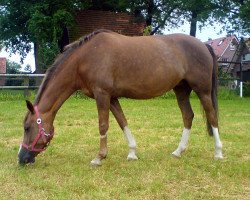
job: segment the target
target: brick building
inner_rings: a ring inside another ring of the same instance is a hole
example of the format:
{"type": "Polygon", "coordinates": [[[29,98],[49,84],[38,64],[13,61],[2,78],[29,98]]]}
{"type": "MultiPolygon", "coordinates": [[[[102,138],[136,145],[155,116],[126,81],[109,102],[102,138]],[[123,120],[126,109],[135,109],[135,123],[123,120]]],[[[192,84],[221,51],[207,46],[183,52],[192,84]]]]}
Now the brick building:
{"type": "MultiPolygon", "coordinates": [[[[6,58],[0,57],[0,74],[6,74],[6,62],[7,62],[6,58]]],[[[5,84],[5,78],[4,77],[0,77],[0,86],[4,86],[5,84]]]]}
{"type": "Polygon", "coordinates": [[[77,13],[76,18],[76,23],[74,27],[69,29],[65,29],[63,38],[64,42],[63,46],[78,39],[79,38],[94,31],[98,29],[106,29],[114,31],[125,35],[132,36],[139,36],[143,35],[143,31],[146,25],[145,20],[135,17],[126,13],[112,12],[108,11],[90,10],[82,10],[77,13]]]}

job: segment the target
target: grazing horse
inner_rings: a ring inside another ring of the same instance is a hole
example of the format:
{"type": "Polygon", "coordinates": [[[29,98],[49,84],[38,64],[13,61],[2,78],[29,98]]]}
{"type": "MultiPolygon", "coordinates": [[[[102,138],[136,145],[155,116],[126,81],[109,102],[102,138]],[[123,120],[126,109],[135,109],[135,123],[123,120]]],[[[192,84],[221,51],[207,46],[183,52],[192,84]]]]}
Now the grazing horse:
{"type": "Polygon", "coordinates": [[[182,152],[186,149],[194,115],[190,104],[189,97],[192,90],[198,95],[206,115],[208,130],[215,140],[215,159],[222,159],[222,145],[219,136],[218,128],[217,105],[217,71],[216,58],[212,49],[193,37],[182,34],[173,34],[166,36],[152,36],[130,37],[106,30],[98,30],[68,45],[63,53],[58,56],[53,65],[49,68],[37,94],[34,104],[27,101],[28,112],[24,120],[24,135],[18,156],[20,164],[31,163],[35,161],[35,157],[47,147],[54,134],[54,129],[53,122],[57,113],[61,106],[75,91],[80,90],[87,96],[95,99],[97,105],[99,121],[100,145],[100,149],[95,159],[91,161],[91,165],[101,165],[101,161],[107,156],[107,133],[109,126],[109,111],[112,112],[124,134],[129,146],[128,160],[136,160],[136,142],[128,126],[128,124],[118,100],[121,97],[136,99],[147,99],[156,97],[161,95],[172,89],[175,93],[183,117],[184,127],[180,143],[178,147],[172,154],[177,157],[180,157],[182,152]]]}

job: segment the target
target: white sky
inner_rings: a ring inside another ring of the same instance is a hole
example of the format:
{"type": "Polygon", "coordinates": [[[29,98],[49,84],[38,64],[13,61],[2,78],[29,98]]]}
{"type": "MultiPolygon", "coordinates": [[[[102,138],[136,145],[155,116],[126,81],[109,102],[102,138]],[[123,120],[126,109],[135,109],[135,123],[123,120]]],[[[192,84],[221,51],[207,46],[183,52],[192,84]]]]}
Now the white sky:
{"type": "MultiPolygon", "coordinates": [[[[197,28],[196,34],[196,38],[200,39],[203,42],[208,41],[209,38],[214,39],[226,36],[227,35],[226,31],[221,31],[222,29],[222,25],[218,24],[215,23],[213,26],[209,25],[205,27],[203,27],[200,31],[198,27],[197,28]]],[[[184,25],[179,28],[164,31],[164,34],[177,33],[182,33],[189,34],[190,30],[190,23],[186,22],[184,25]]]]}
{"type": "MultiPolygon", "coordinates": [[[[226,36],[226,32],[224,31],[221,32],[223,33],[219,33],[222,28],[222,26],[217,24],[214,24],[214,26],[209,26],[202,28],[202,30],[197,29],[196,36],[199,39],[203,42],[207,41],[209,37],[210,38],[215,39],[217,38],[226,36]]],[[[182,33],[189,34],[190,28],[190,27],[189,23],[185,23],[184,25],[179,28],[170,30],[171,31],[166,30],[165,29],[164,34],[177,33],[182,33]]],[[[27,64],[31,65],[32,69],[33,72],[35,69],[34,53],[32,50],[32,52],[28,54],[28,55],[24,61],[24,64],[22,64],[23,69],[27,64]]],[[[11,56],[3,49],[0,53],[0,57],[5,57],[10,60],[15,62],[20,63],[20,57],[21,56],[12,54],[11,56]]]]}

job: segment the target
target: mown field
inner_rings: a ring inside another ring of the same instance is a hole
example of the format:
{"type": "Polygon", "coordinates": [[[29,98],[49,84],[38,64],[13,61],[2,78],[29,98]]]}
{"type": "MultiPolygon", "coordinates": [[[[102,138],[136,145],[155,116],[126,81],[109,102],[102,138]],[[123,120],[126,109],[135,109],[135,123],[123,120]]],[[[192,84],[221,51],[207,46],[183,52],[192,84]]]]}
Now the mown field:
{"type": "Polygon", "coordinates": [[[180,112],[175,99],[156,99],[144,101],[138,101],[122,99],[121,103],[138,145],[138,161],[129,162],[126,160],[128,149],[126,141],[113,116],[110,117],[110,128],[108,134],[109,155],[101,167],[96,168],[90,167],[90,162],[95,156],[98,151],[99,143],[97,112],[95,102],[91,100],[76,98],[70,98],[63,106],[59,112],[55,121],[56,134],[47,151],[38,156],[35,164],[23,167],[17,165],[17,155],[23,132],[22,123],[26,110],[24,100],[0,100],[0,199],[141,199],[145,200],[160,199],[238,199],[250,199],[250,99],[219,100],[220,114],[220,126],[221,138],[224,148],[224,161],[213,161],[214,147],[214,139],[208,136],[200,108],[199,101],[194,97],[191,101],[195,112],[195,116],[188,149],[180,159],[175,158],[171,156],[179,142],[183,126],[180,112]]]}

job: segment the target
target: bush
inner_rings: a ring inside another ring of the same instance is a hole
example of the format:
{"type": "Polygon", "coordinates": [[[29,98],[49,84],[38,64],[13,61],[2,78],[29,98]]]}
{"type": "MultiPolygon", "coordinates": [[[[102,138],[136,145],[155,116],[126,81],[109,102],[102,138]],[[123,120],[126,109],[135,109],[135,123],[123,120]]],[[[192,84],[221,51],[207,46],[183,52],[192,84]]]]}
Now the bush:
{"type": "Polygon", "coordinates": [[[231,90],[225,87],[219,87],[218,90],[218,99],[227,100],[232,100],[240,97],[237,95],[237,91],[235,90],[231,90]]]}
{"type": "Polygon", "coordinates": [[[243,96],[246,97],[250,97],[250,83],[243,83],[243,96]]]}

